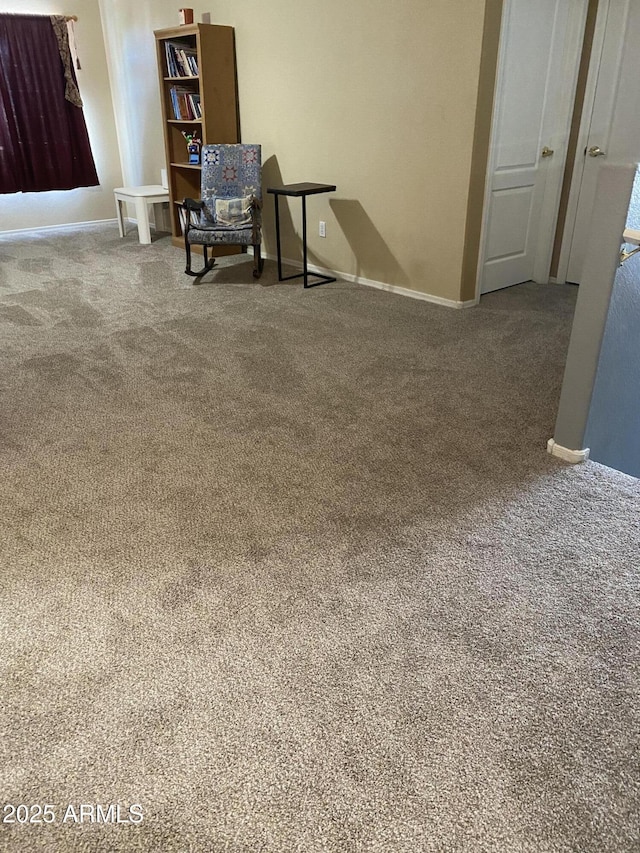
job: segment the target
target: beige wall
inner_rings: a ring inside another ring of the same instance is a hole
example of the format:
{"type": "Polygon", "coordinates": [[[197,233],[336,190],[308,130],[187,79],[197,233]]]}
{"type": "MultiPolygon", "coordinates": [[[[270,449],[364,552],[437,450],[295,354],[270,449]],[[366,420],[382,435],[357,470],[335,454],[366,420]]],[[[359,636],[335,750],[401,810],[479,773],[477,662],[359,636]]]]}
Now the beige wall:
{"type": "MultiPolygon", "coordinates": [[[[470,297],[463,290],[463,252],[466,232],[475,220],[469,213],[472,162],[479,169],[476,106],[479,92],[485,0],[467,0],[463,5],[445,0],[348,0],[302,3],[297,0],[217,0],[216,5],[194,4],[195,19],[235,26],[242,139],[262,143],[266,184],[309,180],[337,184],[337,193],[308,200],[310,260],[320,266],[454,301],[470,297]],[[318,237],[318,220],[327,221],[327,239],[318,237]]],[[[176,25],[179,5],[171,0],[69,0],[64,12],[79,14],[78,35],[84,69],[81,83],[92,140],[102,156],[102,172],[111,171],[110,191],[114,184],[115,137],[103,62],[102,29],[105,35],[122,170],[115,183],[157,183],[164,159],[153,29],[176,25]]],[[[291,203],[291,220],[284,215],[285,255],[295,257],[299,246],[293,230],[299,223],[299,204],[291,203]]],[[[77,190],[82,202],[65,220],[111,217],[111,196],[103,214],[84,200],[92,191],[77,190]]],[[[32,195],[22,204],[25,223],[49,224],[52,212],[35,208],[32,195]]],[[[265,198],[265,241],[267,252],[275,253],[272,198],[265,198]]],[[[32,11],[49,11],[48,0],[32,0],[32,11]]],[[[472,264],[468,240],[464,263],[472,264]]],[[[96,202],[104,194],[94,190],[96,202]]]]}
{"type": "MultiPolygon", "coordinates": [[[[100,187],[77,189],[73,191],[0,195],[0,232],[10,230],[114,218],[113,187],[121,185],[122,179],[101,25],[98,0],[64,0],[63,13],[80,17],[76,27],[76,37],[82,69],[77,72],[79,86],[84,103],[84,112],[100,182],[100,187]]],[[[0,13],[61,14],[61,5],[55,0],[0,0],[0,13]]]]}
{"type": "Polygon", "coordinates": [[[486,184],[486,172],[491,135],[492,117],[498,59],[503,0],[487,0],[485,10],[484,33],[480,68],[472,162],[468,199],[461,287],[461,298],[463,302],[475,300],[479,257],[481,245],[484,199],[486,184]]]}
{"type": "MultiPolygon", "coordinates": [[[[219,0],[214,4],[194,4],[196,22],[209,12],[212,22],[234,26],[236,35],[242,139],[263,144],[266,183],[309,181],[336,183],[337,193],[308,200],[311,260],[320,266],[458,301],[461,296],[462,260],[475,129],[485,0],[467,0],[463,5],[445,0],[348,0],[302,3],[297,0],[219,0]],[[318,220],[327,221],[327,239],[318,237],[318,220]]],[[[152,29],[176,25],[178,4],[170,0],[131,3],[127,0],[100,0],[108,40],[126,182],[155,182],[164,161],[152,29]],[[140,144],[129,144],[134,132],[140,144]]],[[[265,198],[265,236],[267,252],[275,252],[272,199],[265,198]]],[[[285,216],[285,254],[295,257],[298,246],[285,216]]],[[[299,222],[299,204],[291,203],[292,220],[299,222]]]]}
{"type": "MultiPolygon", "coordinates": [[[[325,0],[321,3],[275,0],[270,2],[217,0],[214,21],[236,27],[242,139],[263,143],[269,181],[312,181],[336,183],[337,193],[309,200],[310,246],[315,264],[453,300],[460,300],[462,257],[473,144],[485,0],[467,0],[463,5],[446,0],[348,0],[325,0]],[[317,237],[319,218],[327,221],[327,239],[317,237]]],[[[267,202],[267,227],[272,209],[267,202]]],[[[289,244],[287,254],[294,255],[295,248],[289,244]]]]}

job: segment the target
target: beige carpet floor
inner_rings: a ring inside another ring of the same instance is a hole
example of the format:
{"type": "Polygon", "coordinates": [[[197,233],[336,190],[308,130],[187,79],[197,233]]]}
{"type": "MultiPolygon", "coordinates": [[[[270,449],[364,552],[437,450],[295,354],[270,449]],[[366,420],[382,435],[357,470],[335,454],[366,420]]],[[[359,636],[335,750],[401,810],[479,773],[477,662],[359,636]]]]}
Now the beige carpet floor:
{"type": "Polygon", "coordinates": [[[182,274],[184,258],[164,237],[145,248],[109,226],[0,239],[0,774],[2,851],[174,853],[458,853],[629,853],[640,849],[638,731],[640,483],[592,463],[572,468],[548,456],[576,290],[527,284],[485,297],[479,307],[459,312],[341,281],[304,292],[299,284],[277,283],[273,262],[257,284],[245,263],[224,266],[196,286],[182,274]]]}

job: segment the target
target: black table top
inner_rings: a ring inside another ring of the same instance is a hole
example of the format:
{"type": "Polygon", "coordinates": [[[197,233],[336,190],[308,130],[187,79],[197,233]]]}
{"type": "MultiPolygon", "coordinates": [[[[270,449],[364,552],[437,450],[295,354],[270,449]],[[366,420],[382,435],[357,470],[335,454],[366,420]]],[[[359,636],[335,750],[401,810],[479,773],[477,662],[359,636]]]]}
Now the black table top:
{"type": "Polygon", "coordinates": [[[278,195],[295,196],[303,196],[327,192],[332,192],[336,190],[336,186],[325,184],[302,182],[304,183],[298,183],[267,188],[267,192],[278,195]]]}

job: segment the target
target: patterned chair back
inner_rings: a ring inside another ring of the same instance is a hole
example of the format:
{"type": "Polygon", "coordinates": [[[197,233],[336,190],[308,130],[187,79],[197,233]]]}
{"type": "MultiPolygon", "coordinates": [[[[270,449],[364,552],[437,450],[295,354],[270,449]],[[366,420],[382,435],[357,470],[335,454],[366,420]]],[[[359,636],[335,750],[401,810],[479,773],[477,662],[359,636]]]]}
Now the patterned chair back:
{"type": "Polygon", "coordinates": [[[240,198],[251,196],[257,199],[260,205],[262,201],[261,172],[261,146],[254,144],[207,144],[202,147],[201,199],[209,209],[212,198],[240,198]]]}

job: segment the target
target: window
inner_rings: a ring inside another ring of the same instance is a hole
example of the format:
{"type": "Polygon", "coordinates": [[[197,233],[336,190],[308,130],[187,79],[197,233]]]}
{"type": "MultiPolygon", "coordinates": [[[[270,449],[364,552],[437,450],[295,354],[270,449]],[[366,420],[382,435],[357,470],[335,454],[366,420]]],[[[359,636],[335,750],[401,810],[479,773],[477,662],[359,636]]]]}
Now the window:
{"type": "Polygon", "coordinates": [[[70,189],[99,184],[91,149],[75,75],[70,57],[68,36],[65,18],[61,16],[45,16],[0,14],[0,193],[33,192],[70,189]]]}

